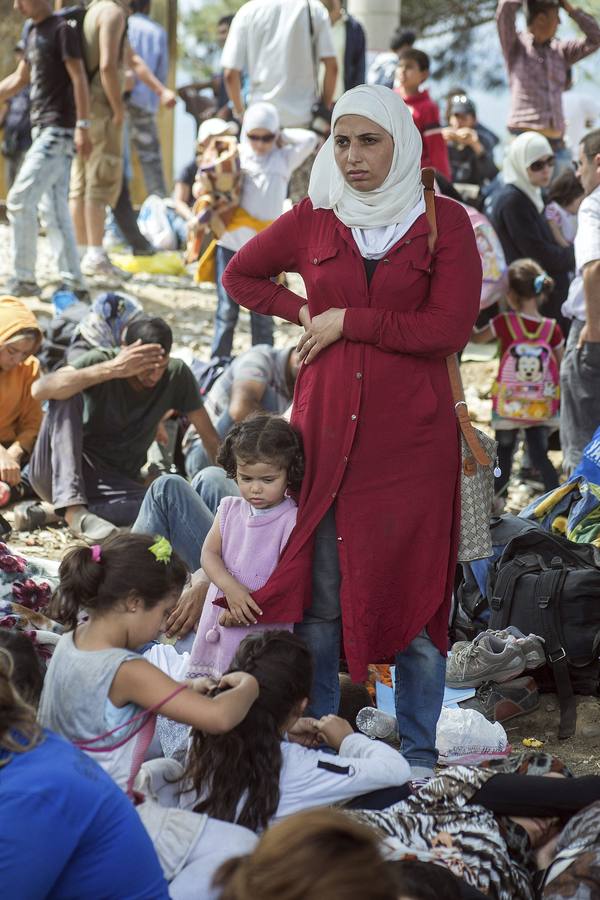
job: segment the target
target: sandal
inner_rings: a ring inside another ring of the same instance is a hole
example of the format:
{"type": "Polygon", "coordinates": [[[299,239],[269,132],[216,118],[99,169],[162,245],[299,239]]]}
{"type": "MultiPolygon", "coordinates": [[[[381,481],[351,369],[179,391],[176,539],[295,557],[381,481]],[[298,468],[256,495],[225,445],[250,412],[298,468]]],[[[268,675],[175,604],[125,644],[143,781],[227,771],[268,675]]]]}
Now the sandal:
{"type": "Polygon", "coordinates": [[[50,524],[58,522],[59,518],[53,513],[48,512],[44,507],[43,502],[38,500],[29,500],[18,504],[14,509],[14,531],[32,531],[50,524]]]}
{"type": "Polygon", "coordinates": [[[86,542],[93,543],[101,541],[119,532],[119,529],[114,524],[86,510],[84,510],[76,515],[69,525],[69,531],[76,537],[86,542]]]}

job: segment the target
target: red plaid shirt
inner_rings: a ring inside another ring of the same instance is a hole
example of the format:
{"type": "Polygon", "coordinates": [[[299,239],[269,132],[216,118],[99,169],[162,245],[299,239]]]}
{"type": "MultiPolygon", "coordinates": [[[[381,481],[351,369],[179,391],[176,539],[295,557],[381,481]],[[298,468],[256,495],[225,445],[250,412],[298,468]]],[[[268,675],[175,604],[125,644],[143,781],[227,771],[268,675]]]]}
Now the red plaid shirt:
{"type": "Polygon", "coordinates": [[[536,45],[530,31],[520,32],[516,30],[515,20],[517,12],[522,6],[521,0],[500,0],[496,15],[497,26],[502,49],[507,65],[511,95],[511,105],[508,128],[551,130],[563,135],[565,126],[562,107],[562,94],[566,86],[568,68],[600,47],[600,27],[592,16],[580,10],[574,10],[572,17],[584,34],[585,38],[569,40],[554,39],[543,45],[536,45]]]}

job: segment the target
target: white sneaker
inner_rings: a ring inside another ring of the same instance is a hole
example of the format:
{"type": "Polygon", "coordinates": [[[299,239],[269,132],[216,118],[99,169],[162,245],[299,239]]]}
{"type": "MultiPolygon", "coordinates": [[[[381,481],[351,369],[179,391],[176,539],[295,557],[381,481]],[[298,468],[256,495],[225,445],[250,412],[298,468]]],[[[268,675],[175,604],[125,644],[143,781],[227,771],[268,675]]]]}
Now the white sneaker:
{"type": "Polygon", "coordinates": [[[97,257],[92,256],[87,252],[81,262],[81,268],[82,274],[109,288],[116,288],[122,285],[123,281],[127,281],[131,278],[131,274],[113,265],[107,256],[97,257]]]}

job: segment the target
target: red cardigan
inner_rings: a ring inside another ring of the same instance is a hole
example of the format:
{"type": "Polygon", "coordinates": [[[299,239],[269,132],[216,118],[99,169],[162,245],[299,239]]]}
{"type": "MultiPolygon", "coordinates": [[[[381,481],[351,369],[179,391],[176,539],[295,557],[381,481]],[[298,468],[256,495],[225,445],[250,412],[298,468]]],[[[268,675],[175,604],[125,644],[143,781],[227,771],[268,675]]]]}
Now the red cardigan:
{"type": "Polygon", "coordinates": [[[301,489],[297,524],[279,564],[267,584],[253,595],[263,610],[265,622],[300,621],[311,600],[311,560],[313,532],[331,504],[335,503],[339,556],[342,576],[341,601],[345,653],[353,680],[365,678],[367,663],[388,661],[426,627],[441,653],[447,650],[447,622],[457,554],[459,439],[444,356],[464,348],[478,313],[482,273],[473,231],[464,208],[450,199],[436,197],[439,237],[433,260],[428,249],[428,224],[424,214],[379,264],[368,286],[363,262],[350,230],[329,210],[314,210],[307,198],[246,244],[232,259],[222,279],[226,290],[238,303],[254,311],[296,321],[304,299],[269,279],[282,271],[300,272],[305,282],[311,316],[333,307],[345,308],[344,337],[321,352],[313,363],[301,367],[295,390],[292,423],[303,432],[307,470],[301,489]]]}

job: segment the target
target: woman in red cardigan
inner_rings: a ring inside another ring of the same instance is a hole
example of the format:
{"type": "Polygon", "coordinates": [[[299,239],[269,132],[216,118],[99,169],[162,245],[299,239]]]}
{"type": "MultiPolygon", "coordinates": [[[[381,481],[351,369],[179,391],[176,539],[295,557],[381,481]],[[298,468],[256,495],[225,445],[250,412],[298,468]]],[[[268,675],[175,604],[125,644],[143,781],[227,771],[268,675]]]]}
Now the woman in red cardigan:
{"type": "Polygon", "coordinates": [[[303,361],[296,384],[292,420],[305,439],[306,471],[299,499],[298,523],[277,568],[265,586],[253,596],[266,621],[293,621],[314,654],[316,671],[311,710],[317,716],[338,711],[338,672],[341,638],[353,681],[365,678],[368,662],[396,661],[396,708],[403,750],[415,776],[430,774],[436,761],[435,732],[443,697],[448,617],[456,561],[458,528],[459,439],[444,357],[464,347],[478,312],[482,270],[472,228],[462,206],[443,197],[435,198],[439,237],[432,258],[420,174],[421,138],[401,97],[381,86],[361,86],[344,94],[334,108],[331,135],[315,160],[308,197],[246,245],[231,261],[223,278],[226,291],[240,304],[256,312],[283,317],[305,327],[298,348],[303,361]],[[282,271],[300,272],[306,285],[308,300],[269,280],[282,271]]]}

